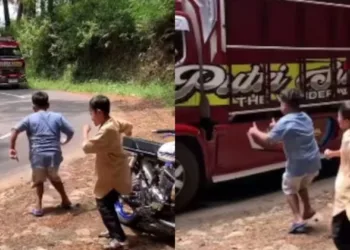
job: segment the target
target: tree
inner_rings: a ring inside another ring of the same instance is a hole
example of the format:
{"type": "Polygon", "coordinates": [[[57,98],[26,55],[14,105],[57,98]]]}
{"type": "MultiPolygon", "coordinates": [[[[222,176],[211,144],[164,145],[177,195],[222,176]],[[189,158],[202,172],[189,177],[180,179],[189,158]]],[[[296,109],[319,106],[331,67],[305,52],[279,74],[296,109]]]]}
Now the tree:
{"type": "Polygon", "coordinates": [[[44,0],[40,0],[40,5],[41,15],[44,15],[46,11],[46,1],[44,0]]]}
{"type": "Polygon", "coordinates": [[[19,21],[20,21],[23,15],[23,10],[24,8],[23,3],[22,1],[18,1],[18,8],[16,20],[19,21]]]}
{"type": "Polygon", "coordinates": [[[22,4],[23,11],[23,15],[25,15],[27,17],[32,18],[36,16],[36,0],[19,0],[23,5],[22,4]]]}
{"type": "Polygon", "coordinates": [[[10,20],[9,11],[8,0],[3,0],[3,8],[4,12],[5,26],[7,29],[10,25],[10,20]]]}
{"type": "Polygon", "coordinates": [[[54,5],[53,0],[48,0],[48,12],[51,16],[52,15],[54,7],[54,5]]]}
{"type": "Polygon", "coordinates": [[[23,15],[23,11],[24,3],[22,3],[26,0],[8,0],[8,3],[13,5],[17,5],[18,6],[16,20],[19,21],[20,21],[23,15]]]}

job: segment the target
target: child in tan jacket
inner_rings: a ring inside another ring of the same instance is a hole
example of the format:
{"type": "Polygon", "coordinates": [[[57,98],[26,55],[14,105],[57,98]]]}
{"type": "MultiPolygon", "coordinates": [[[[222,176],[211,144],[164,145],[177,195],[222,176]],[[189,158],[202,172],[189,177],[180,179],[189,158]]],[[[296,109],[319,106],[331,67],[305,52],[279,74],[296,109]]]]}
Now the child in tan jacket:
{"type": "Polygon", "coordinates": [[[111,238],[109,249],[117,249],[123,246],[126,250],[128,246],[127,238],[122,228],[115,210],[114,204],[118,201],[120,195],[128,195],[132,190],[131,174],[126,155],[123,149],[121,141],[121,134],[131,135],[133,126],[127,122],[116,120],[110,117],[110,102],[108,98],[101,95],[93,97],[90,101],[90,110],[91,118],[95,126],[100,126],[97,134],[93,137],[89,139],[90,126],[86,125],[84,128],[84,136],[83,149],[86,154],[96,154],[95,171],[97,177],[97,181],[94,189],[97,205],[103,221],[109,232],[103,235],[111,238]]]}

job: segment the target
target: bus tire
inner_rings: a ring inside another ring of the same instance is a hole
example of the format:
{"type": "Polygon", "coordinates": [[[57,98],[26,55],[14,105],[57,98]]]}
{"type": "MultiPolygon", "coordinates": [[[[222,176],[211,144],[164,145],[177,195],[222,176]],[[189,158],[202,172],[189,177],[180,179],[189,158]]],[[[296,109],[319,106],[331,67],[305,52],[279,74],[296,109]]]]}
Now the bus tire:
{"type": "Polygon", "coordinates": [[[196,158],[192,151],[187,147],[183,144],[177,141],[176,146],[176,157],[179,164],[182,165],[184,174],[184,181],[182,189],[179,192],[176,197],[176,212],[180,212],[184,210],[191,202],[196,195],[199,187],[200,175],[198,163],[196,158]]]}

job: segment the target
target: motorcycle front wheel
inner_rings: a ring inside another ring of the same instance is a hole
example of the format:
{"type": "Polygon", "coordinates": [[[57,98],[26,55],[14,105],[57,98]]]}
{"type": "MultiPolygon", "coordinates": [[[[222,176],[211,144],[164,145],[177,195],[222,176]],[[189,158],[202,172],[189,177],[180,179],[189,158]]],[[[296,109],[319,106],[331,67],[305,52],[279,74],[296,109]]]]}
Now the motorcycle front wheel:
{"type": "Polygon", "coordinates": [[[120,222],[124,225],[131,227],[135,226],[135,225],[137,221],[138,217],[134,210],[129,206],[121,199],[119,201],[115,203],[115,210],[118,216],[120,222]]]}

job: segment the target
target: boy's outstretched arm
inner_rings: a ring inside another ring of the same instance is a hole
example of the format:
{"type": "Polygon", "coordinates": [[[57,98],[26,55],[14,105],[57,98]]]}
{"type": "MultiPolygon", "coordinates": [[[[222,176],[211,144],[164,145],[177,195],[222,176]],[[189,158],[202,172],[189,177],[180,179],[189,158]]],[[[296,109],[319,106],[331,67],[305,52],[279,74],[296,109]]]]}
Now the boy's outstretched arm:
{"type": "Polygon", "coordinates": [[[12,159],[18,160],[18,157],[16,149],[16,143],[19,133],[16,129],[12,129],[11,133],[10,142],[9,157],[12,159]]]}
{"type": "Polygon", "coordinates": [[[252,135],[255,140],[255,142],[264,148],[282,149],[280,142],[282,142],[284,137],[285,132],[287,128],[285,123],[281,118],[277,123],[275,122],[272,127],[272,129],[268,132],[267,133],[262,131],[257,127],[255,122],[254,122],[252,127],[249,129],[249,133],[252,135]]]}
{"type": "Polygon", "coordinates": [[[123,120],[116,120],[116,121],[118,124],[119,125],[119,129],[120,133],[124,133],[127,136],[131,136],[132,134],[133,126],[130,122],[123,120]]]}
{"type": "Polygon", "coordinates": [[[324,152],[324,154],[327,159],[336,158],[340,157],[341,153],[340,149],[338,150],[334,150],[326,149],[324,152]]]}
{"type": "Polygon", "coordinates": [[[9,157],[18,161],[18,157],[16,149],[16,143],[18,136],[21,132],[27,131],[29,127],[29,119],[30,118],[26,117],[18,124],[14,127],[12,128],[11,133],[10,142],[9,157]]]}
{"type": "Polygon", "coordinates": [[[61,144],[64,145],[70,142],[74,135],[74,130],[70,123],[62,116],[61,118],[61,122],[60,126],[62,133],[64,133],[67,137],[67,139],[61,144]]]}

